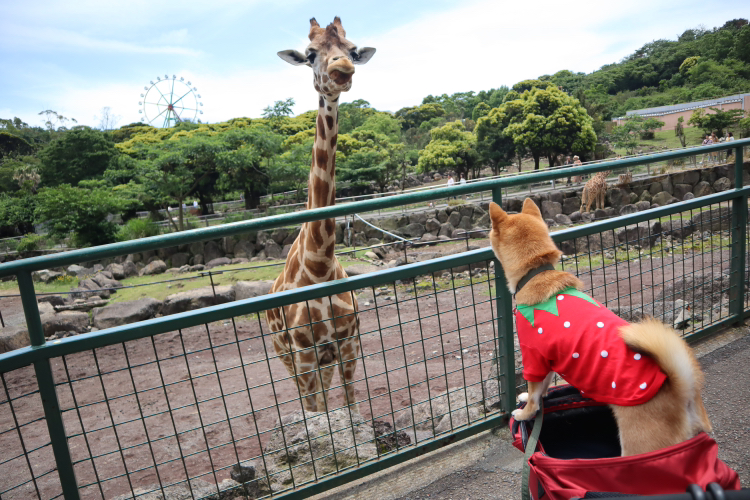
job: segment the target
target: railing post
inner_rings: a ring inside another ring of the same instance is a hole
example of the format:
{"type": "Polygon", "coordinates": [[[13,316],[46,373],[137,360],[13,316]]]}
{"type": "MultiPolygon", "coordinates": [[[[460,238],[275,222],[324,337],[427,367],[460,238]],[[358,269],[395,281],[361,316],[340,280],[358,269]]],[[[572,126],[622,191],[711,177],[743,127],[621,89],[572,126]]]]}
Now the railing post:
{"type": "MultiPolygon", "coordinates": [[[[36,376],[57,469],[65,500],[79,500],[79,494],[76,477],[69,450],[65,429],[63,422],[50,363],[48,359],[34,362],[36,376]]],[[[33,283],[30,271],[20,271],[17,278],[31,345],[37,347],[46,344],[33,283]]]]}
{"type": "MultiPolygon", "coordinates": [[[[732,239],[731,258],[730,291],[729,304],[730,312],[736,319],[736,323],[741,323],[744,317],[745,295],[745,285],[747,222],[747,196],[742,196],[732,200],[732,224],[731,235],[732,239]]],[[[743,148],[739,147],[735,149],[735,190],[741,190],[743,186],[743,148]]]]}
{"type": "MultiPolygon", "coordinates": [[[[515,355],[513,329],[512,298],[507,286],[504,272],[499,261],[495,258],[495,293],[497,312],[497,337],[499,341],[499,351],[496,356],[499,389],[505,391],[501,398],[503,410],[509,413],[514,409],[516,397],[515,376],[515,355]]],[[[494,188],[492,194],[494,202],[502,207],[502,199],[501,188],[494,188]]]]}

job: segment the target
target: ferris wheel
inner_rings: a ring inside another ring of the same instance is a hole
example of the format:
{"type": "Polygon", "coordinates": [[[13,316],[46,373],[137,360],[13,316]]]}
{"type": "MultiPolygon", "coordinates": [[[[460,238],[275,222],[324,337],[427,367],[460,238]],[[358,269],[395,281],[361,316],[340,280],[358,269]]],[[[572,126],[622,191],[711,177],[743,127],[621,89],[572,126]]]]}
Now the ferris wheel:
{"type": "Polygon", "coordinates": [[[196,87],[182,77],[164,75],[163,79],[159,76],[144,87],[144,93],[140,93],[139,112],[142,116],[140,121],[156,127],[167,128],[185,121],[201,123],[199,116],[203,115],[201,97],[196,87]]]}

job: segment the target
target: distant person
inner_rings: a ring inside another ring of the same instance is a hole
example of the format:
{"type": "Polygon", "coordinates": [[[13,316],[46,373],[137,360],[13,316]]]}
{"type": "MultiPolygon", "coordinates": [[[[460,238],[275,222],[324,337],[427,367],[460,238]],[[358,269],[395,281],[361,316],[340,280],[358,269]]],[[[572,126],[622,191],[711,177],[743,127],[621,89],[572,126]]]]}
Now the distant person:
{"type": "MultiPolygon", "coordinates": [[[[465,185],[467,184],[467,180],[465,179],[464,174],[461,174],[460,177],[460,182],[459,180],[460,185],[465,185]]],[[[468,194],[467,194],[465,195],[464,195],[467,200],[468,198],[468,194]]]]}
{"type": "MultiPolygon", "coordinates": [[[[719,141],[715,133],[712,133],[711,138],[711,143],[714,144],[719,144],[719,141]]],[[[712,153],[712,160],[714,163],[718,163],[718,151],[716,151],[712,153]]]]}
{"type": "MultiPolygon", "coordinates": [[[[570,166],[570,156],[565,156],[564,162],[563,166],[570,166]]],[[[571,176],[568,176],[566,185],[570,186],[572,182],[571,181],[571,176]]]]}
{"type": "MultiPolygon", "coordinates": [[[[725,142],[727,143],[735,140],[732,132],[727,132],[725,142]]],[[[728,151],[727,149],[727,162],[732,156],[734,151],[733,149],[729,149],[728,151]]]]}
{"type": "MultiPolygon", "coordinates": [[[[582,163],[578,155],[574,155],[573,160],[573,166],[575,167],[582,166],[582,163]]],[[[573,177],[573,182],[576,183],[581,183],[583,178],[581,175],[578,175],[573,177]]]]}
{"type": "MultiPolygon", "coordinates": [[[[452,175],[449,175],[449,177],[446,184],[447,184],[447,187],[453,187],[455,184],[455,182],[452,175]]],[[[451,198],[455,200],[457,198],[454,196],[451,198]]]]}
{"type": "MultiPolygon", "coordinates": [[[[710,134],[707,134],[704,139],[702,143],[703,146],[707,146],[713,144],[712,139],[710,134]]],[[[711,156],[710,154],[709,154],[704,154],[703,158],[702,159],[701,164],[703,164],[707,161],[707,155],[709,160],[711,156]]]]}
{"type": "Polygon", "coordinates": [[[199,206],[198,202],[194,200],[193,203],[193,208],[198,208],[199,206]]]}

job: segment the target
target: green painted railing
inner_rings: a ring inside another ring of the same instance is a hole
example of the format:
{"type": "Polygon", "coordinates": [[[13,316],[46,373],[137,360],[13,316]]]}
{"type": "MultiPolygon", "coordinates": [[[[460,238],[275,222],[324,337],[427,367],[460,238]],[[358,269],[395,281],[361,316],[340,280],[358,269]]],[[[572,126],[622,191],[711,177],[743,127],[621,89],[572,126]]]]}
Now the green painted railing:
{"type": "MultiPolygon", "coordinates": [[[[57,388],[64,384],[55,381],[51,360],[64,360],[66,356],[143,339],[200,325],[261,313],[269,309],[363,289],[379,287],[441,272],[450,272],[452,287],[456,286],[452,270],[464,266],[474,266],[494,260],[490,249],[485,248],[299,289],[205,308],[49,342],[45,340],[31,273],[40,270],[263,230],[299,224],[311,221],[490,190],[496,203],[501,203],[502,188],[658,162],[730,149],[734,149],[734,189],[687,201],[555,232],[552,237],[558,243],[605,234],[627,226],[709,207],[731,204],[731,227],[728,246],[730,270],[728,292],[730,313],[695,331],[691,337],[698,338],[745,317],[748,305],[746,289],[747,201],[750,189],[743,186],[743,148],[750,145],[750,138],[735,142],[603,163],[584,167],[561,169],[377,199],[165,235],[0,264],[0,277],[15,276],[19,285],[31,346],[0,355],[0,372],[6,403],[12,412],[15,424],[0,421],[0,435],[16,431],[23,446],[22,424],[17,422],[13,402],[17,401],[8,385],[6,375],[29,366],[33,367],[62,495],[68,499],[78,499],[82,488],[97,487],[104,497],[101,482],[111,480],[96,475],[96,481],[84,485],[76,477],[76,465],[87,460],[75,461],[71,455],[71,432],[64,424],[60,402],[57,388]]],[[[449,431],[386,455],[379,452],[376,460],[360,462],[355,466],[316,478],[314,482],[302,486],[293,484],[290,490],[272,495],[306,496],[328,489],[501,424],[515,404],[516,386],[516,356],[513,337],[512,300],[499,265],[496,261],[493,283],[489,271],[486,280],[492,319],[497,336],[493,339],[497,378],[497,394],[482,396],[499,398],[499,410],[466,425],[451,426],[449,431]]],[[[615,271],[617,271],[617,246],[640,243],[614,240],[615,271]]],[[[37,477],[33,475],[24,484],[31,484],[40,496],[37,477]]],[[[139,485],[131,483],[131,470],[122,474],[132,489],[139,485]]],[[[11,497],[15,486],[0,492],[0,498],[11,497]]],[[[23,454],[13,459],[24,460],[32,467],[25,447],[23,454]]],[[[426,352],[424,361],[429,393],[428,357],[426,352]]],[[[423,352],[426,336],[419,326],[423,352]]],[[[723,249],[720,236],[718,254],[723,260],[723,249]]],[[[470,274],[470,286],[473,297],[475,284],[470,274]]],[[[439,294],[432,276],[435,300],[439,294]]],[[[464,388],[466,411],[470,401],[464,388]]],[[[474,300],[475,327],[479,328],[474,300]]],[[[86,429],[73,437],[87,436],[86,429]]],[[[154,469],[159,469],[152,450],[154,469]]],[[[460,308],[455,300],[457,322],[460,308]]],[[[446,390],[450,390],[446,368],[446,390]]],[[[171,485],[160,484],[162,492],[171,485]]],[[[415,286],[415,303],[420,298],[415,286]]],[[[0,472],[6,462],[0,458],[0,472]]],[[[477,350],[482,348],[477,334],[477,350]]],[[[420,325],[424,317],[418,311],[420,325]]],[[[370,404],[375,397],[368,393],[370,404]]],[[[478,368],[482,372],[481,355],[478,368]]]]}

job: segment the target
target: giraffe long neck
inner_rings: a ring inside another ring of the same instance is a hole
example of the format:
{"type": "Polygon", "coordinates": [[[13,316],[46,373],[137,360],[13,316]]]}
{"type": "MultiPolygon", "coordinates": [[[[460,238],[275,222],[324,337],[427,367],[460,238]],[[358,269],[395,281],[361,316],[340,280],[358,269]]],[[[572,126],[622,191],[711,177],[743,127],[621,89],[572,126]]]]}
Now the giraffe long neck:
{"type": "Polygon", "coordinates": [[[316,124],[316,134],[312,152],[312,161],[308,186],[308,209],[324,207],[334,205],[335,201],[335,159],[338,130],[338,97],[333,101],[328,101],[321,95],[319,99],[319,106],[316,124]]]}

